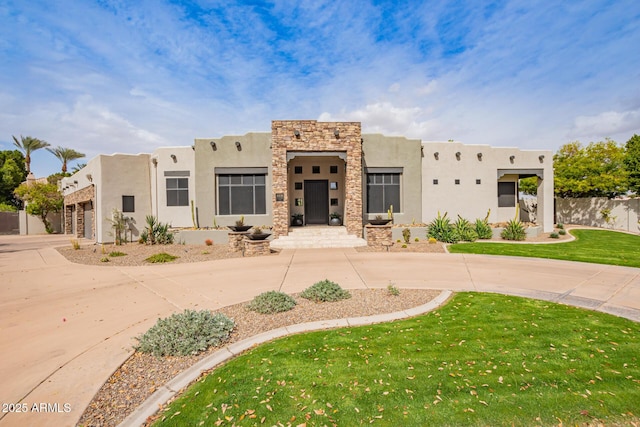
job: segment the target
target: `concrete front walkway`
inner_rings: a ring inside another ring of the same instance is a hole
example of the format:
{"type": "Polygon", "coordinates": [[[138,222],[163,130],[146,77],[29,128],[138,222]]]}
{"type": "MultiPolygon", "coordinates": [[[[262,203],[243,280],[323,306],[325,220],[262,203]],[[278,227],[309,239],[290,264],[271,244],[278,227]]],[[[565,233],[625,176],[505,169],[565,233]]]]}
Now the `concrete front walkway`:
{"type": "Polygon", "coordinates": [[[69,263],[50,246],[57,244],[68,244],[68,238],[57,236],[24,237],[0,235],[0,403],[11,405],[11,412],[0,412],[0,426],[74,425],[100,386],[132,352],[133,338],[151,327],[157,319],[185,309],[212,309],[249,300],[256,295],[267,290],[281,290],[288,293],[296,293],[325,277],[349,289],[384,288],[391,282],[401,288],[413,288],[484,291],[526,296],[596,309],[640,321],[640,269],[537,259],[454,254],[437,254],[359,253],[352,249],[285,250],[278,256],[144,267],[85,266],[69,263]],[[17,409],[26,409],[26,413],[17,413],[17,409]]]}

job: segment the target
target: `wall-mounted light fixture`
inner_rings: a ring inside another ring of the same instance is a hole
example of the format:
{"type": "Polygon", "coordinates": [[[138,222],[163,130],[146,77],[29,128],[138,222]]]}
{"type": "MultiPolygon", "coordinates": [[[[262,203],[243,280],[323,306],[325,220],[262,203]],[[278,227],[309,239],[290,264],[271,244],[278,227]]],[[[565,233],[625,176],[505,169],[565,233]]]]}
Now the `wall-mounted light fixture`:
{"type": "Polygon", "coordinates": [[[420,147],[421,151],[421,157],[424,157],[424,146],[421,145],[420,147]]]}
{"type": "Polygon", "coordinates": [[[335,129],[334,134],[335,137],[338,138],[340,137],[340,134],[338,129],[335,129]]]}
{"type": "Polygon", "coordinates": [[[195,151],[195,145],[191,145],[192,150],[195,151]]]}
{"type": "Polygon", "coordinates": [[[456,152],[455,155],[457,160],[459,161],[461,157],[461,152],[456,152]]]}
{"type": "Polygon", "coordinates": [[[170,156],[174,163],[178,162],[177,161],[177,158],[175,154],[171,154],[170,156]]]}
{"type": "Polygon", "coordinates": [[[157,158],[152,158],[152,162],[154,166],[157,166],[158,161],[157,158]]]}
{"type": "Polygon", "coordinates": [[[479,152],[478,154],[477,152],[477,157],[479,161],[482,161],[483,153],[479,152]]]}
{"type": "Polygon", "coordinates": [[[92,174],[88,174],[90,173],[86,174],[86,178],[91,182],[92,182],[92,174]]]}
{"type": "Polygon", "coordinates": [[[79,183],[77,182],[79,181],[75,180],[72,182],[76,185],[79,183]]]}
{"type": "Polygon", "coordinates": [[[434,152],[434,157],[437,161],[439,158],[439,152],[434,152]]]}
{"type": "Polygon", "coordinates": [[[294,129],[294,135],[296,138],[300,138],[300,131],[296,129],[295,131],[294,129]]]}
{"type": "Polygon", "coordinates": [[[235,145],[238,151],[241,151],[242,149],[241,144],[238,140],[237,142],[236,140],[235,145]]]}
{"type": "Polygon", "coordinates": [[[215,141],[210,141],[210,145],[213,151],[217,151],[217,146],[215,141]]]}
{"type": "Polygon", "coordinates": [[[515,157],[515,155],[511,155],[509,158],[509,159],[511,163],[514,163],[515,157]]]}
{"type": "Polygon", "coordinates": [[[541,155],[537,158],[539,158],[540,163],[543,163],[545,156],[543,155],[541,155]]]}

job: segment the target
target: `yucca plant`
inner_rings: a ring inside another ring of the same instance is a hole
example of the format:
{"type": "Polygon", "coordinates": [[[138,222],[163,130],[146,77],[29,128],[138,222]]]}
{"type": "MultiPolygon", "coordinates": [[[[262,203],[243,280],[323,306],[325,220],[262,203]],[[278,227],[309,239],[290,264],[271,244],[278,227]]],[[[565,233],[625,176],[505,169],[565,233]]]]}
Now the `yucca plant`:
{"type": "Polygon", "coordinates": [[[458,215],[458,219],[456,221],[453,225],[453,229],[455,230],[462,241],[466,241],[471,242],[477,240],[478,236],[474,228],[468,220],[458,215]]]}
{"type": "Polygon", "coordinates": [[[477,219],[475,223],[475,231],[479,239],[491,239],[493,235],[491,226],[489,224],[487,218],[483,219],[477,219]]]}
{"type": "Polygon", "coordinates": [[[427,237],[432,237],[439,241],[447,243],[456,243],[460,240],[460,236],[454,228],[449,219],[446,212],[442,217],[439,211],[438,216],[428,225],[427,232],[427,237]]]}
{"type": "Polygon", "coordinates": [[[507,224],[504,230],[502,231],[501,236],[503,239],[508,240],[520,241],[525,240],[526,236],[525,229],[523,223],[515,219],[511,219],[507,224]]]}

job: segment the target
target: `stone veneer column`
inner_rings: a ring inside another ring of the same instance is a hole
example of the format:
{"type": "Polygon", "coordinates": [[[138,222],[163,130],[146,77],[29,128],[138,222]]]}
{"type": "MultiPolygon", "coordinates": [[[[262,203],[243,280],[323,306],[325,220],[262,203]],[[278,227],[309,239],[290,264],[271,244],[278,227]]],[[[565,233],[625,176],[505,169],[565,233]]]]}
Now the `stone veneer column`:
{"type": "MultiPolygon", "coordinates": [[[[82,203],[92,203],[94,212],[92,226],[92,235],[95,235],[96,220],[95,207],[95,187],[93,184],[68,194],[64,197],[65,227],[65,234],[72,234],[72,220],[71,205],[75,205],[77,214],[76,231],[76,236],[80,237],[84,236],[84,211],[82,203]],[[80,217],[82,220],[82,227],[78,227],[80,217]]],[[[91,238],[92,236],[87,237],[91,238]]]]}
{"type": "Polygon", "coordinates": [[[366,235],[367,245],[373,247],[381,248],[382,247],[388,247],[393,245],[392,230],[392,224],[384,225],[376,225],[366,224],[366,235]]]}
{"type": "Polygon", "coordinates": [[[244,250],[244,246],[243,242],[247,232],[228,232],[228,243],[231,251],[236,252],[241,252],[244,250]]]}
{"type": "Polygon", "coordinates": [[[254,240],[244,239],[244,256],[248,257],[266,255],[270,254],[270,242],[267,240],[254,240]]]}
{"type": "Polygon", "coordinates": [[[76,203],[76,237],[84,237],[84,207],[82,204],[76,203]]]}
{"type": "Polygon", "coordinates": [[[73,229],[72,218],[73,217],[72,212],[72,205],[65,205],[64,210],[64,233],[67,234],[71,234],[73,229]]]}
{"type": "Polygon", "coordinates": [[[347,156],[346,162],[344,220],[348,233],[362,238],[363,215],[362,206],[362,149],[361,124],[357,122],[318,122],[312,119],[304,121],[272,121],[272,185],[273,231],[274,237],[288,235],[289,215],[287,160],[286,156],[288,151],[313,152],[346,152],[347,156]],[[277,194],[282,194],[282,200],[277,200],[277,194]],[[300,132],[299,138],[295,136],[294,131],[300,132]],[[334,133],[337,129],[340,134],[337,138],[334,133]]]}

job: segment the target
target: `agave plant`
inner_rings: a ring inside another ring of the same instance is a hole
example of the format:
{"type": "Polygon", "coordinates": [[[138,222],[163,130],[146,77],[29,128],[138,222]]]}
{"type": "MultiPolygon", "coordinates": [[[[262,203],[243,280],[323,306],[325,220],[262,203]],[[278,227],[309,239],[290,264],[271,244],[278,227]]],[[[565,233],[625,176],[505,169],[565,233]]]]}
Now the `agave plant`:
{"type": "Polygon", "coordinates": [[[446,212],[442,217],[439,211],[438,216],[428,225],[427,232],[427,237],[432,237],[439,241],[447,243],[456,243],[461,239],[458,233],[451,223],[448,217],[446,212]]]}
{"type": "Polygon", "coordinates": [[[526,236],[524,225],[519,220],[513,219],[507,223],[507,225],[503,231],[502,230],[501,236],[503,239],[508,240],[520,241],[525,240],[526,236]]]}
{"type": "Polygon", "coordinates": [[[453,225],[453,228],[457,233],[460,238],[460,240],[467,241],[471,242],[477,240],[478,236],[474,228],[468,220],[458,215],[458,219],[456,221],[453,225]]]}

